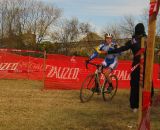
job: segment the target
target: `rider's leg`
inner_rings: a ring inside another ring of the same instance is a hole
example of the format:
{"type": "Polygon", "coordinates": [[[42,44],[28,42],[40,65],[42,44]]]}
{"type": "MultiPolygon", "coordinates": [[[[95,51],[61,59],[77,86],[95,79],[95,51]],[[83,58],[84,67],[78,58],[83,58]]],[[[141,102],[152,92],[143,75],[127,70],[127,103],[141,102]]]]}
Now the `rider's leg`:
{"type": "Polygon", "coordinates": [[[108,69],[104,72],[105,77],[109,83],[110,85],[111,82],[111,78],[110,80],[109,74],[110,74],[112,70],[113,69],[109,67],[109,63],[108,65],[106,61],[103,61],[102,64],[103,67],[108,69]]]}
{"type": "Polygon", "coordinates": [[[111,72],[112,71],[111,68],[108,68],[105,72],[105,76],[107,80],[109,83],[110,85],[112,82],[109,75],[111,72]]]}
{"type": "Polygon", "coordinates": [[[109,84],[109,87],[107,88],[108,92],[111,92],[113,90],[112,81],[109,75],[110,75],[110,74],[117,66],[117,60],[114,60],[114,62],[108,66],[108,68],[106,72],[105,73],[105,77],[106,77],[109,84]]]}
{"type": "Polygon", "coordinates": [[[111,73],[112,69],[110,68],[109,67],[105,73],[105,76],[109,84],[108,88],[107,89],[107,90],[109,93],[113,90],[112,81],[109,75],[111,73]]]}

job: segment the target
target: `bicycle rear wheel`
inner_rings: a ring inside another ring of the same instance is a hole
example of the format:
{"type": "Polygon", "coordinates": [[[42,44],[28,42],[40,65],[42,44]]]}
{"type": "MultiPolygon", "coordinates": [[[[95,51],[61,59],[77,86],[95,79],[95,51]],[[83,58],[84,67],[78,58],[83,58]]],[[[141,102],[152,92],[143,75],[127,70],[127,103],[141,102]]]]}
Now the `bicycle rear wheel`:
{"type": "Polygon", "coordinates": [[[109,82],[108,84],[107,78],[105,81],[102,87],[102,94],[104,101],[108,101],[112,100],[115,95],[116,95],[118,84],[118,80],[117,76],[112,74],[111,76],[110,74],[110,78],[112,82],[113,90],[110,92],[109,93],[107,89],[109,86],[109,82]]]}
{"type": "Polygon", "coordinates": [[[95,77],[96,79],[95,74],[91,74],[87,76],[83,82],[80,90],[80,98],[81,102],[85,102],[89,101],[92,97],[95,91],[95,77]]]}

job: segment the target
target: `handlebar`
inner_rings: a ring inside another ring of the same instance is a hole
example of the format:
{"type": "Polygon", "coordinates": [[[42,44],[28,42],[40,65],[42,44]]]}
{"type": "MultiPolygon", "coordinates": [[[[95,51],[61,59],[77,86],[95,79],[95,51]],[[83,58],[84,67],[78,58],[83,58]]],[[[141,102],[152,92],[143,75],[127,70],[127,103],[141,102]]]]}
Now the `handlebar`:
{"type": "Polygon", "coordinates": [[[87,64],[86,62],[86,67],[88,70],[88,64],[90,64],[94,66],[96,66],[96,68],[99,68],[101,65],[90,62],[88,62],[87,64]]]}
{"type": "Polygon", "coordinates": [[[88,62],[88,63],[86,63],[86,69],[88,69],[88,64],[95,66],[97,69],[100,69],[103,74],[103,66],[101,64],[97,64],[92,62],[88,62]],[[100,69],[100,67],[102,68],[100,69]],[[102,66],[102,67],[101,66],[102,66]]]}

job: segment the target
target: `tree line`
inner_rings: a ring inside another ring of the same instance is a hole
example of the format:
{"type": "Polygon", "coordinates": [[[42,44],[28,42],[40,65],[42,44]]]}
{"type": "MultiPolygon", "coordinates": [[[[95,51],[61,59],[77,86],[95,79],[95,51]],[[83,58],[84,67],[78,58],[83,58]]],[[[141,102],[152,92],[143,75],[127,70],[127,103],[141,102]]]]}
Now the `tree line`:
{"type": "MultiPolygon", "coordinates": [[[[88,39],[88,43],[82,43],[82,38],[92,32],[96,32],[96,31],[89,22],[81,22],[78,18],[74,17],[69,19],[63,18],[63,11],[59,8],[50,3],[50,5],[40,1],[36,0],[1,0],[0,3],[0,48],[12,48],[23,49],[42,50],[46,49],[48,52],[55,53],[62,53],[67,55],[72,47],[79,44],[83,44],[83,46],[87,48],[89,41],[95,42],[95,39],[88,39]]],[[[99,35],[103,38],[103,34],[107,32],[113,33],[114,39],[122,39],[127,38],[132,36],[134,32],[134,28],[136,23],[136,19],[132,16],[123,16],[121,21],[119,23],[115,24],[106,25],[101,31],[99,35]]],[[[148,13],[147,9],[142,12],[142,16],[140,16],[139,22],[143,22],[147,30],[148,13]]],[[[160,22],[157,22],[157,36],[160,36],[160,22]]],[[[158,41],[156,47],[160,48],[158,41]]]]}
{"type": "MultiPolygon", "coordinates": [[[[58,19],[61,15],[61,11],[60,9],[53,6],[47,5],[42,2],[41,2],[34,0],[1,0],[0,3],[0,26],[1,44],[2,44],[4,39],[9,38],[18,37],[19,42],[22,42],[21,44],[23,45],[22,35],[25,34],[31,34],[36,37],[36,43],[40,43],[47,34],[50,27],[58,19]]],[[[25,43],[28,44],[30,43],[25,43]]]]}
{"type": "MultiPolygon", "coordinates": [[[[43,2],[35,0],[1,0],[0,3],[0,39],[1,47],[10,46],[8,45],[3,44],[7,38],[10,43],[10,39],[14,39],[17,38],[17,42],[21,42],[22,45],[19,47],[22,47],[26,45],[35,44],[39,44],[46,40],[44,39],[50,38],[47,40],[56,42],[56,41],[64,43],[65,42],[69,42],[74,41],[79,38],[77,37],[81,34],[82,35],[86,33],[90,30],[90,25],[87,23],[79,22],[77,18],[73,18],[70,20],[61,18],[62,12],[62,10],[55,6],[46,4],[43,2]],[[31,43],[25,43],[25,36],[27,37],[31,36],[33,40],[31,43]]],[[[12,45],[16,48],[17,46],[12,45]]]]}

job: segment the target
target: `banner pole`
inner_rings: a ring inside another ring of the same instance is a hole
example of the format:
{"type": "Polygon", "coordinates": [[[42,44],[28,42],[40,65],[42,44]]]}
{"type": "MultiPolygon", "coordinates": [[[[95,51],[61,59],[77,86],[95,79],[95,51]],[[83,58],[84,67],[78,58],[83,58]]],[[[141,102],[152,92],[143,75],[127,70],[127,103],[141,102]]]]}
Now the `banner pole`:
{"type": "Polygon", "coordinates": [[[45,77],[46,73],[46,50],[44,50],[44,54],[43,67],[43,86],[42,91],[45,87],[45,79],[46,75],[45,77]]]}
{"type": "MultiPolygon", "coordinates": [[[[144,74],[143,76],[144,72],[144,54],[143,52],[140,56],[140,73],[139,88],[139,109],[138,113],[139,111],[138,116],[138,126],[140,124],[142,117],[142,94],[143,84],[144,74]]],[[[141,49],[144,49],[145,48],[144,43],[145,43],[145,39],[143,36],[141,39],[141,49]]]]}
{"type": "Polygon", "coordinates": [[[159,9],[160,0],[150,0],[149,18],[148,29],[148,38],[147,42],[146,57],[145,72],[144,85],[144,89],[142,95],[143,93],[142,108],[142,114],[141,121],[139,125],[138,130],[150,130],[150,116],[151,94],[152,78],[153,72],[154,54],[155,37],[156,33],[156,22],[157,16],[159,9]]]}

